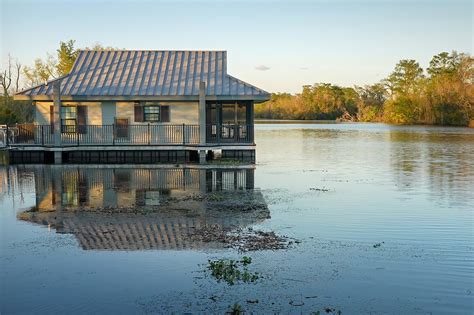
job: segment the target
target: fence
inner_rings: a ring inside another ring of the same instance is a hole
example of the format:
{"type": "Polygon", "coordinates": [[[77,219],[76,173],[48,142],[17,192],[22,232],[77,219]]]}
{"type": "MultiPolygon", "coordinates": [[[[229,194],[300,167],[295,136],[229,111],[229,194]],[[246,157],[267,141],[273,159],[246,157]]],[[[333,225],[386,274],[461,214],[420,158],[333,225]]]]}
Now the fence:
{"type": "MultiPolygon", "coordinates": [[[[114,145],[194,145],[200,143],[200,126],[181,124],[177,125],[161,124],[144,124],[122,125],[115,124],[111,125],[67,125],[61,127],[61,146],[91,146],[114,145]]],[[[55,132],[53,125],[18,124],[20,125],[10,126],[5,128],[5,145],[28,146],[54,146],[55,132]]],[[[253,143],[253,126],[247,125],[206,125],[206,143],[253,143]]]]}

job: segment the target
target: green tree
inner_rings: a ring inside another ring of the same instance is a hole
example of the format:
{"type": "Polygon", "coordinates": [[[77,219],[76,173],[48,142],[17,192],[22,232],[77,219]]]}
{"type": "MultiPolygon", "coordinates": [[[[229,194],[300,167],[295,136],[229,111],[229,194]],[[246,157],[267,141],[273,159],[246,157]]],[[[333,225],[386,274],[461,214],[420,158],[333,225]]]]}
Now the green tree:
{"type": "Polygon", "coordinates": [[[446,52],[442,52],[434,56],[433,57],[427,70],[428,73],[431,77],[435,77],[439,75],[451,74],[455,73],[462,59],[463,55],[459,54],[455,51],[450,54],[446,52]]]}
{"type": "Polygon", "coordinates": [[[425,85],[423,70],[415,60],[409,60],[405,59],[398,62],[393,72],[388,77],[386,81],[391,92],[391,98],[385,102],[383,119],[387,122],[398,124],[412,124],[418,122],[423,115],[424,111],[423,96],[425,85]]]}
{"type": "Polygon", "coordinates": [[[474,117],[472,107],[474,102],[473,91],[473,79],[474,75],[473,62],[473,58],[465,54],[460,54],[454,51],[450,54],[443,52],[433,57],[427,70],[430,75],[426,93],[429,101],[429,107],[431,111],[431,119],[430,123],[445,125],[466,125],[474,117]]]}
{"type": "Polygon", "coordinates": [[[56,68],[56,61],[52,55],[48,54],[45,60],[39,58],[34,61],[34,66],[32,67],[25,66],[23,69],[23,73],[25,77],[27,86],[32,87],[43,83],[53,78],[57,77],[56,68]]]}
{"type": "Polygon", "coordinates": [[[367,85],[363,87],[356,87],[356,90],[361,100],[358,107],[358,119],[361,121],[379,121],[383,113],[384,105],[386,101],[388,96],[388,92],[385,85],[382,83],[377,83],[372,85],[367,85]]]}
{"type": "Polygon", "coordinates": [[[58,61],[56,67],[57,72],[59,76],[67,75],[71,70],[74,63],[77,57],[77,51],[74,47],[75,42],[74,40],[70,40],[66,42],[60,42],[60,46],[57,52],[58,61]]]}
{"type": "Polygon", "coordinates": [[[402,60],[397,63],[393,72],[389,76],[387,80],[390,84],[392,88],[394,93],[397,93],[406,95],[410,93],[414,93],[419,92],[420,83],[423,78],[423,70],[420,66],[419,63],[414,60],[402,60]]]}
{"type": "Polygon", "coordinates": [[[26,81],[27,86],[32,87],[43,83],[47,81],[69,73],[77,57],[77,51],[74,47],[75,40],[70,40],[66,42],[61,41],[58,49],[57,50],[57,57],[55,57],[51,54],[48,53],[46,59],[37,58],[32,67],[24,67],[23,71],[26,81]]]}
{"type": "Polygon", "coordinates": [[[110,51],[119,50],[119,48],[110,46],[103,46],[101,43],[97,42],[90,47],[86,47],[83,49],[88,50],[105,51],[110,51]]]}

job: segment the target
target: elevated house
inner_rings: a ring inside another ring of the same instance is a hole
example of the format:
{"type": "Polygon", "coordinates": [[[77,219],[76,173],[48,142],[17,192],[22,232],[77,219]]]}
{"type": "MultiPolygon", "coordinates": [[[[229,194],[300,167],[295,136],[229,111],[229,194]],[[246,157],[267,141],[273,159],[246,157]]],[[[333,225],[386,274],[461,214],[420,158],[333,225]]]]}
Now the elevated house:
{"type": "Polygon", "coordinates": [[[222,150],[222,157],[255,161],[254,124],[254,104],[268,100],[271,95],[267,92],[227,74],[227,51],[135,51],[127,50],[105,51],[84,50],[80,52],[69,74],[41,85],[19,92],[13,97],[17,100],[33,100],[35,108],[35,124],[9,127],[7,140],[10,148],[10,163],[34,162],[77,163],[139,163],[204,161],[215,150],[222,150]]]}

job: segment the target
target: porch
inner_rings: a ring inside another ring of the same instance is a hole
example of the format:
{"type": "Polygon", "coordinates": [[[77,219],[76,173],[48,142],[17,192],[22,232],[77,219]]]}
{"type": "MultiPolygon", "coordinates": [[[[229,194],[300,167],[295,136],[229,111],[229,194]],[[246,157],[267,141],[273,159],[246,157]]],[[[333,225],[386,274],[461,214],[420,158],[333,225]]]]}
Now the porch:
{"type": "Polygon", "coordinates": [[[6,126],[1,133],[7,135],[2,142],[5,147],[64,147],[85,146],[89,147],[116,146],[190,146],[195,147],[200,145],[211,146],[223,146],[254,145],[254,126],[243,124],[209,124],[205,126],[206,144],[200,144],[200,126],[187,124],[147,124],[122,125],[118,124],[102,125],[85,125],[61,126],[59,146],[55,144],[55,129],[53,125],[22,124],[11,126],[6,126]]]}

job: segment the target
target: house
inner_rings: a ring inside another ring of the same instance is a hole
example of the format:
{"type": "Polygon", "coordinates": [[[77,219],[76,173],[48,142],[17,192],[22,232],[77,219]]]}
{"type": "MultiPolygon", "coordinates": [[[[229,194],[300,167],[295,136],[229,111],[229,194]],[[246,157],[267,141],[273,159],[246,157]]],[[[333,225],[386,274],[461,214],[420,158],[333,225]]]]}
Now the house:
{"type": "Polygon", "coordinates": [[[227,74],[227,51],[151,51],[117,50],[105,51],[81,50],[69,74],[46,83],[20,92],[13,97],[17,100],[33,100],[35,108],[35,119],[34,124],[9,127],[10,163],[32,162],[79,163],[140,163],[204,161],[215,150],[222,150],[222,157],[255,160],[254,125],[254,104],[268,100],[271,95],[267,92],[227,74]]]}

